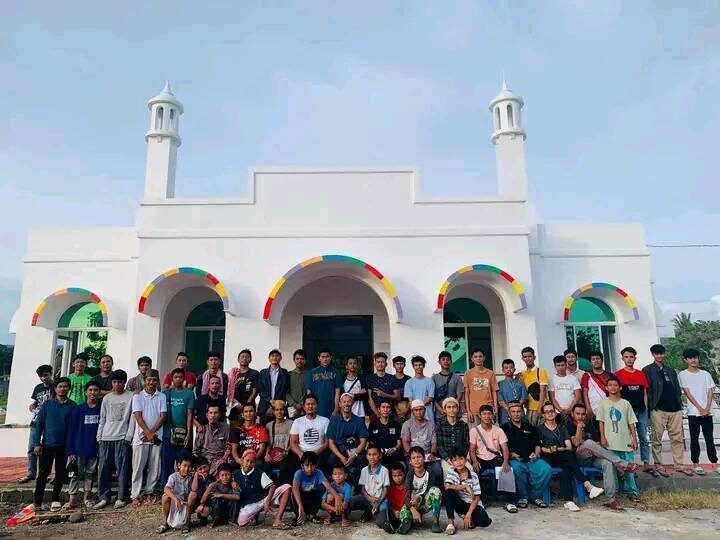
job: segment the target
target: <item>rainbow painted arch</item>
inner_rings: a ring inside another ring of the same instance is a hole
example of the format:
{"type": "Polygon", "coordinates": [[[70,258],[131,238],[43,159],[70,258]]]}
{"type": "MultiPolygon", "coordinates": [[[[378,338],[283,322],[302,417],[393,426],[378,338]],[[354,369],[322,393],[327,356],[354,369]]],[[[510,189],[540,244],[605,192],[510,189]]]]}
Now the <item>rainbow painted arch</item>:
{"type": "Polygon", "coordinates": [[[42,313],[53,299],[70,294],[75,294],[89,297],[88,300],[96,304],[102,315],[103,327],[108,327],[108,320],[107,307],[98,295],[84,288],[70,287],[71,288],[61,289],[56,291],[44,299],[37,307],[32,317],[31,326],[37,326],[39,318],[42,313]]]}
{"type": "Polygon", "coordinates": [[[517,295],[521,306],[518,311],[526,309],[528,305],[526,295],[522,284],[514,277],[500,268],[491,265],[481,264],[475,264],[467,266],[461,268],[449,276],[442,285],[437,298],[436,311],[439,311],[443,309],[448,289],[457,278],[462,275],[471,272],[485,272],[498,275],[508,282],[512,287],[517,295]]]}
{"type": "Polygon", "coordinates": [[[615,292],[623,298],[632,311],[633,316],[635,321],[639,320],[639,311],[636,303],[632,296],[622,289],[609,283],[601,282],[594,282],[582,286],[572,293],[565,302],[563,316],[563,321],[568,321],[570,316],[570,311],[575,300],[579,298],[585,293],[594,289],[608,290],[611,292],[615,292]]]}
{"type": "Polygon", "coordinates": [[[199,268],[191,267],[177,267],[169,270],[158,276],[146,286],[140,298],[138,305],[138,312],[144,313],[147,302],[150,297],[160,283],[175,276],[186,275],[195,275],[205,279],[212,285],[212,287],[220,297],[225,311],[229,310],[229,298],[227,290],[223,284],[212,274],[199,268]]]}
{"type": "Polygon", "coordinates": [[[331,254],[314,257],[301,262],[294,266],[289,270],[276,282],[269,295],[266,301],[263,313],[263,319],[267,321],[270,317],[274,301],[285,283],[296,273],[303,269],[312,265],[329,262],[337,262],[349,264],[364,269],[378,279],[393,300],[396,309],[398,322],[403,319],[403,312],[397,292],[389,280],[379,271],[369,264],[359,259],[344,255],[331,254]]]}

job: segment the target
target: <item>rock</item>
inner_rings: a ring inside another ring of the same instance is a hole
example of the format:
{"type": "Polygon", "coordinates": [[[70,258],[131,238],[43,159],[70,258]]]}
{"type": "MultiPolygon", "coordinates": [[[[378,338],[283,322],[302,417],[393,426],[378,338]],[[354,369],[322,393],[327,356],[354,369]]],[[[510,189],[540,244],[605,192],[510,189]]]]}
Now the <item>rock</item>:
{"type": "Polygon", "coordinates": [[[83,513],[81,512],[83,511],[78,511],[73,513],[69,515],[68,521],[71,523],[79,523],[85,520],[83,513]]]}

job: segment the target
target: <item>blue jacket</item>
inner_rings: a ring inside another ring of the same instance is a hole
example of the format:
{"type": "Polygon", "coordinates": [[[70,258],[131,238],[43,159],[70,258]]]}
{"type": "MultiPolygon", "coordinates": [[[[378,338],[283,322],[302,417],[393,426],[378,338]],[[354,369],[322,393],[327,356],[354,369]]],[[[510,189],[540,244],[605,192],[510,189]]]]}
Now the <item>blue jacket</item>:
{"type": "Polygon", "coordinates": [[[36,430],[31,430],[32,436],[32,443],[33,447],[42,445],[52,447],[60,447],[65,446],[67,439],[68,427],[72,410],[77,406],[73,401],[68,399],[63,404],[55,399],[50,399],[41,406],[36,419],[36,430]]]}
{"type": "Polygon", "coordinates": [[[73,455],[84,458],[97,456],[98,452],[97,433],[101,407],[100,403],[91,409],[86,402],[74,408],[71,414],[68,428],[66,450],[66,455],[73,455]]]}
{"type": "MultiPolygon", "coordinates": [[[[265,368],[260,371],[258,381],[258,391],[260,399],[257,411],[261,418],[268,414],[269,410],[272,385],[271,381],[270,368],[265,368]]],[[[290,376],[288,371],[283,368],[279,368],[278,378],[276,383],[274,399],[286,401],[290,388],[290,376]]]]}

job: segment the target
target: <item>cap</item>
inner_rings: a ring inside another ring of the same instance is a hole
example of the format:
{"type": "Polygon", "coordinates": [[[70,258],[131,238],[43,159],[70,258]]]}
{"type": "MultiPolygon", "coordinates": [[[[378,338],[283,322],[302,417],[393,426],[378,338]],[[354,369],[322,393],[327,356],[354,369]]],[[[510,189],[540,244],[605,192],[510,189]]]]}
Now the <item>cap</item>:
{"type": "Polygon", "coordinates": [[[418,399],[416,399],[411,402],[411,409],[421,408],[425,408],[425,405],[423,401],[418,399]]]}

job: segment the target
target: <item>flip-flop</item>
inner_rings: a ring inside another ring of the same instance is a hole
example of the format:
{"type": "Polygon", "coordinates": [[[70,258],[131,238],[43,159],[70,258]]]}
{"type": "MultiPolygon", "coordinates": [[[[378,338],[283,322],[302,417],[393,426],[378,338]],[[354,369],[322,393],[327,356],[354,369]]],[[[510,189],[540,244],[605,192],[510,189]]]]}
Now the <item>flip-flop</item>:
{"type": "Polygon", "coordinates": [[[283,522],[279,523],[281,524],[272,524],[272,528],[274,529],[281,530],[287,530],[291,528],[291,526],[290,525],[283,522]]]}
{"type": "Polygon", "coordinates": [[[661,476],[665,478],[669,478],[670,475],[663,469],[661,468],[656,468],[655,470],[659,476],[661,476]]]}
{"type": "Polygon", "coordinates": [[[692,469],[679,469],[678,472],[682,472],[680,473],[687,475],[685,476],[693,477],[694,475],[694,473],[692,469]]]}
{"type": "Polygon", "coordinates": [[[512,514],[517,513],[518,513],[518,509],[517,506],[511,503],[506,503],[508,504],[505,504],[504,508],[507,512],[512,514]]]}

